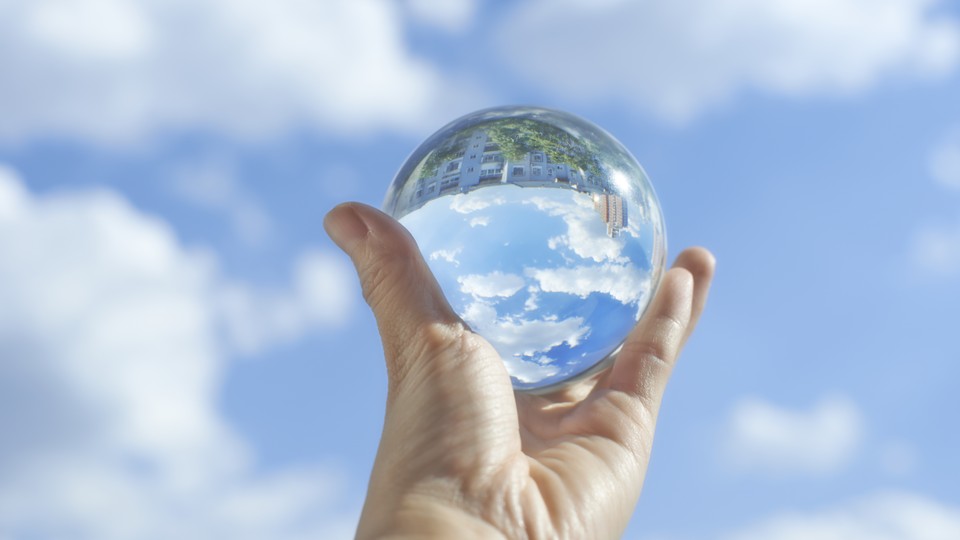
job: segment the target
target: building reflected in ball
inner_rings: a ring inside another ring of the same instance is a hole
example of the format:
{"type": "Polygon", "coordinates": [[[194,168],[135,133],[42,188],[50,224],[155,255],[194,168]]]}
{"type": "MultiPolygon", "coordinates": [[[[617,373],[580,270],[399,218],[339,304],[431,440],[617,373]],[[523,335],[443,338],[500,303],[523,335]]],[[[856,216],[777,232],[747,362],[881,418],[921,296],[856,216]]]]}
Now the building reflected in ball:
{"type": "Polygon", "coordinates": [[[567,113],[531,107],[505,107],[476,112],[452,122],[423,143],[405,162],[387,193],[385,209],[411,231],[452,306],[471,328],[490,342],[500,354],[517,390],[547,391],[603,368],[646,308],[664,270],[665,233],[658,201],[643,169],[621,144],[596,125],[567,113]]]}

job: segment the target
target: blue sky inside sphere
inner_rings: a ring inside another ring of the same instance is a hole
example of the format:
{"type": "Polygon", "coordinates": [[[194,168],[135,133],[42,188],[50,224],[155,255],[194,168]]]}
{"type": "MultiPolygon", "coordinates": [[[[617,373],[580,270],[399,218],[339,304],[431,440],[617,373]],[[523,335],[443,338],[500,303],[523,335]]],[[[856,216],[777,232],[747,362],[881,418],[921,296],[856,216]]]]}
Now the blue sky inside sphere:
{"type": "MultiPolygon", "coordinates": [[[[608,130],[641,161],[657,191],[669,236],[668,263],[685,246],[704,245],[716,254],[719,267],[709,303],[675,370],[662,409],[644,493],[625,537],[640,540],[838,538],[960,538],[960,430],[955,429],[960,352],[960,98],[960,7],[947,1],[824,2],[683,0],[668,3],[433,0],[239,3],[13,0],[0,5],[0,432],[0,536],[15,538],[352,538],[381,429],[386,383],[379,339],[349,262],[322,233],[323,215],[347,199],[379,206],[393,176],[413,149],[438,128],[470,111],[501,105],[530,104],[572,112],[608,130]]],[[[502,307],[518,312],[529,297],[524,289],[502,307]]],[[[549,239],[557,222],[544,218],[537,236],[549,239]]],[[[541,245],[541,257],[562,255],[541,245]]]]}
{"type": "Polygon", "coordinates": [[[608,236],[607,226],[597,213],[593,196],[570,189],[551,187],[529,188],[504,183],[437,199],[400,219],[416,239],[454,310],[501,354],[516,389],[540,390],[548,388],[585,373],[615,351],[648,305],[656,274],[651,269],[652,226],[636,217],[616,239],[608,236]]]}

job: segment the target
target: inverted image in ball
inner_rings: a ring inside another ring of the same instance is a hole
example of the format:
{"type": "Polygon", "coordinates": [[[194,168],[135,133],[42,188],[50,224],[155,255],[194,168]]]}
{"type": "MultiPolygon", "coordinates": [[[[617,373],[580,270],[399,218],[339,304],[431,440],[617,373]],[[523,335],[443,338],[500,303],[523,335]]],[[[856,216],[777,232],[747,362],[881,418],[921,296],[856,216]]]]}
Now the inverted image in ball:
{"type": "Polygon", "coordinates": [[[479,111],[456,120],[427,139],[405,162],[388,190],[384,209],[411,231],[453,308],[473,330],[489,341],[501,356],[517,390],[545,392],[604,368],[645,310],[664,272],[665,234],[659,203],[648,178],[636,159],[614,138],[596,125],[567,113],[531,107],[504,107],[479,111]]]}

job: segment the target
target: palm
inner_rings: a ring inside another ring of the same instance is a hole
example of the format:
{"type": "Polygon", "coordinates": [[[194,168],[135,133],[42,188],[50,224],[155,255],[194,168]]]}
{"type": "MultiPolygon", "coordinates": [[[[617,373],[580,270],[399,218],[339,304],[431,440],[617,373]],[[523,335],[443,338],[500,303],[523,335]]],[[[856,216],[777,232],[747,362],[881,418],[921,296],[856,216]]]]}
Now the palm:
{"type": "Polygon", "coordinates": [[[620,392],[609,390],[608,376],[584,381],[560,393],[546,397],[517,394],[517,405],[521,446],[529,464],[530,486],[540,511],[549,514],[544,517],[561,537],[585,537],[590,530],[598,537],[615,535],[625,526],[641,487],[651,440],[653,416],[636,406],[636,400],[620,392]]]}
{"type": "MultiPolygon", "coordinates": [[[[410,375],[391,408],[409,411],[409,415],[394,417],[384,432],[383,446],[397,448],[402,439],[423,468],[410,473],[411,481],[455,472],[444,485],[478,485],[499,491],[498,496],[473,498],[473,493],[443,494],[438,499],[466,500],[467,507],[482,509],[483,517],[501,531],[520,531],[532,537],[597,538],[616,536],[625,526],[641,488],[655,416],[635,396],[609,387],[613,369],[546,397],[514,392],[499,356],[489,344],[473,333],[457,334],[427,364],[432,366],[469,365],[469,370],[423,371],[410,375]],[[458,425],[456,432],[437,426],[458,425]],[[466,347],[451,344],[463,339],[466,347]],[[400,402],[410,398],[417,404],[400,402]],[[471,353],[464,358],[464,348],[471,353]]],[[[382,475],[396,482],[397,474],[382,475]]]]}

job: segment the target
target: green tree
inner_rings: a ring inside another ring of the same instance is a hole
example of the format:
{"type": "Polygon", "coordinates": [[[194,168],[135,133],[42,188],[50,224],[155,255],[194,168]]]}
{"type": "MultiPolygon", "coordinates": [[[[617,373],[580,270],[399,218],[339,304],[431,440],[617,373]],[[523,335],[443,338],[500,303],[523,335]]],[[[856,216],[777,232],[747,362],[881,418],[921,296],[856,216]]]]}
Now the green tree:
{"type": "Polygon", "coordinates": [[[523,159],[529,152],[543,151],[551,163],[565,164],[581,170],[583,174],[598,177],[602,175],[600,164],[595,152],[587,144],[558,127],[531,119],[505,119],[494,121],[483,127],[489,138],[498,145],[507,159],[518,160],[523,159]]]}

